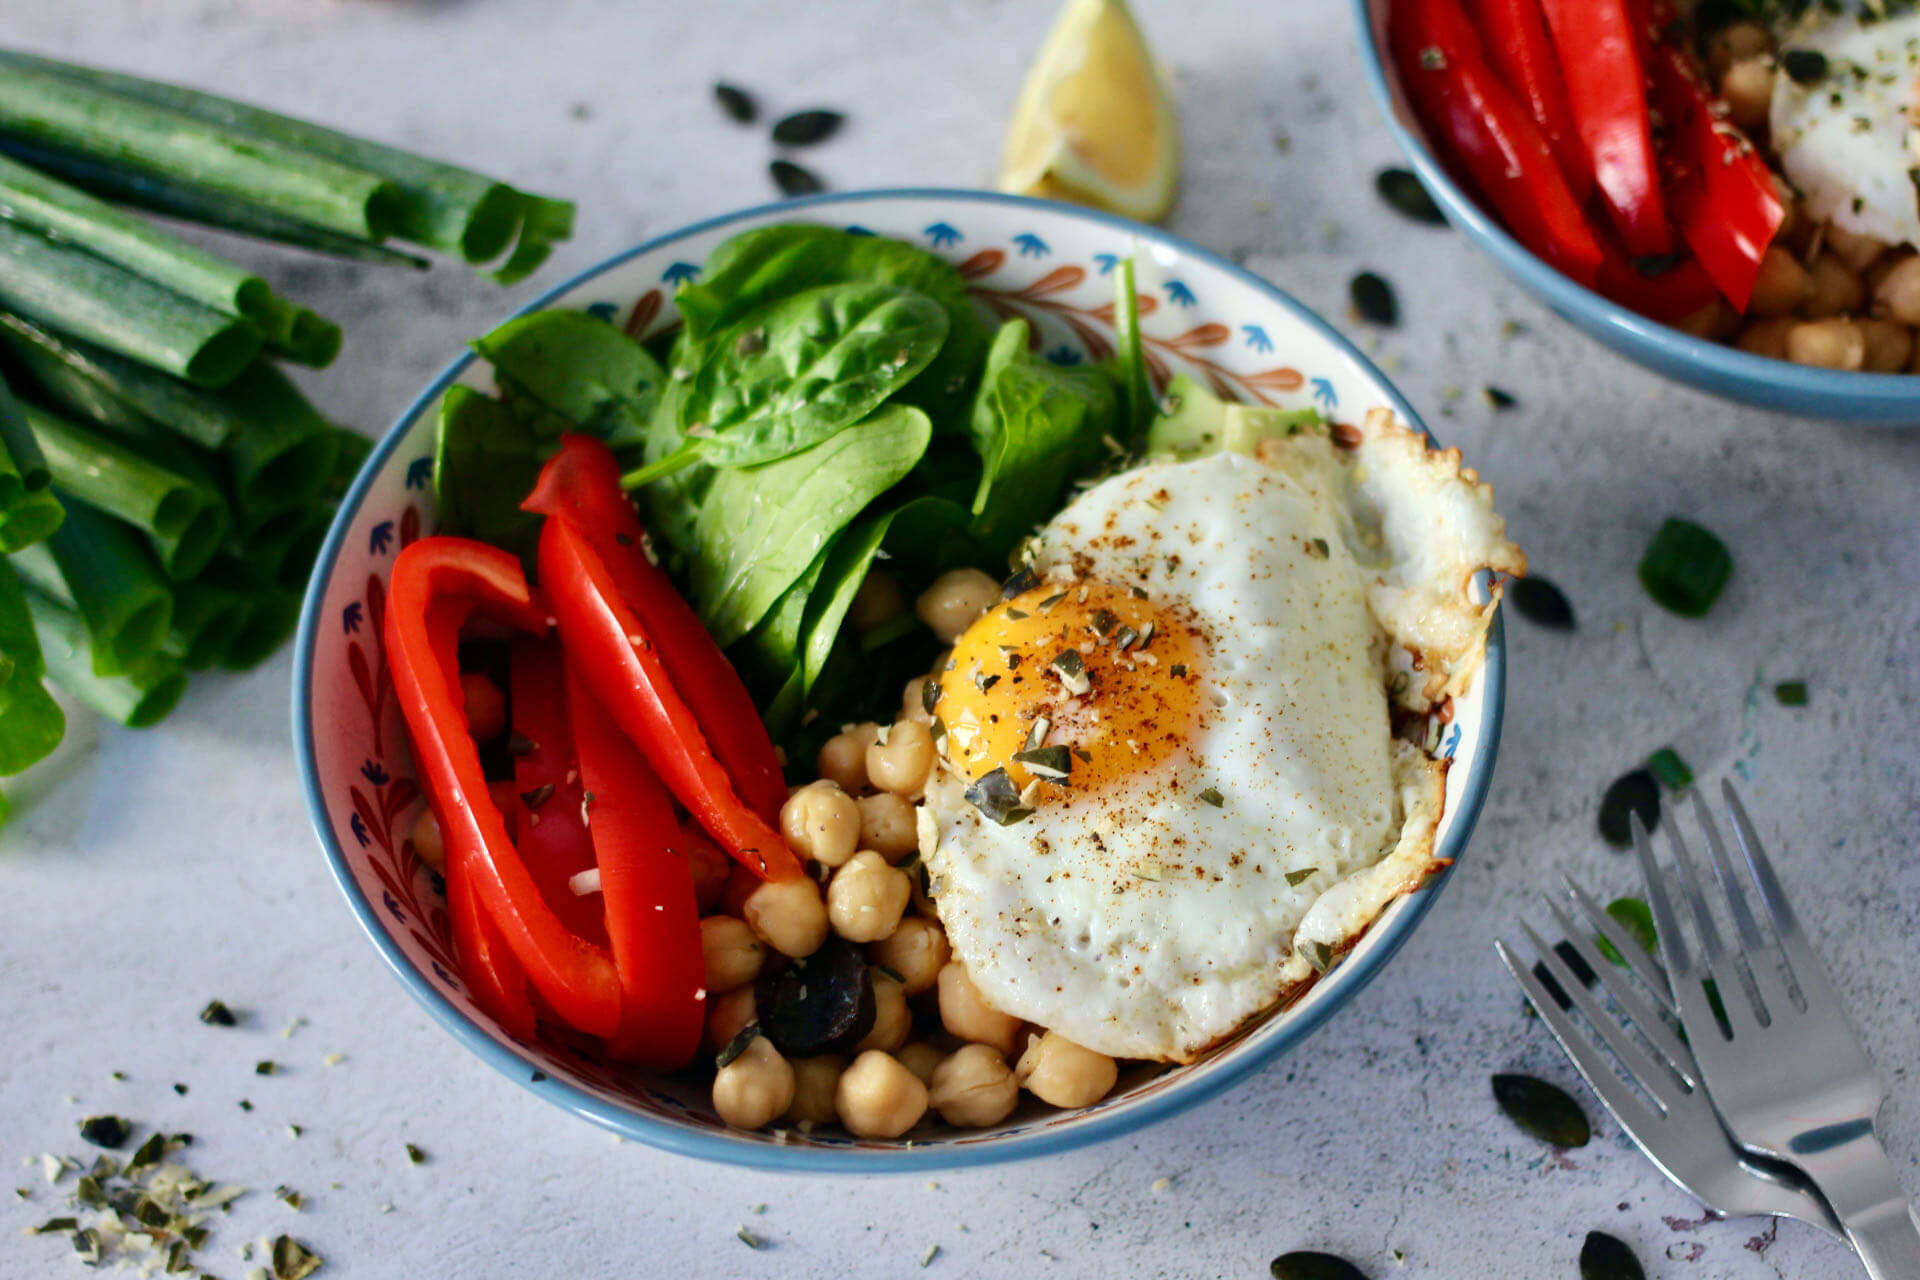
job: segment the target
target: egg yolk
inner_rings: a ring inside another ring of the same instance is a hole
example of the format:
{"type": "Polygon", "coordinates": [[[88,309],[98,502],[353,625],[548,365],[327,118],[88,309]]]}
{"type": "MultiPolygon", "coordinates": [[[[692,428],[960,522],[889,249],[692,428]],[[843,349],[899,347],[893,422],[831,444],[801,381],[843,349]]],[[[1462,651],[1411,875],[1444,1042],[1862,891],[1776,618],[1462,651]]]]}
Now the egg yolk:
{"type": "Polygon", "coordinates": [[[946,757],[971,781],[1003,768],[1027,804],[1058,803],[1154,768],[1194,742],[1203,717],[1201,683],[1207,647],[1188,610],[1149,598],[1124,585],[1087,580],[1068,583],[1047,580],[994,607],[973,623],[954,645],[934,712],[946,730],[946,757]]]}

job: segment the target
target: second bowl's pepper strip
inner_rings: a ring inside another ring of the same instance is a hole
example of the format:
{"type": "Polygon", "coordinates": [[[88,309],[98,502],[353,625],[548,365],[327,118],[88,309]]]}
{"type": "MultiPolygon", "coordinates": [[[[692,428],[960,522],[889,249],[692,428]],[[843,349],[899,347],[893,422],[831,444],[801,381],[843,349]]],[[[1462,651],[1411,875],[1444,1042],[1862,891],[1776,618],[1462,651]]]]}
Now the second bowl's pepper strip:
{"type": "Polygon", "coordinates": [[[670,678],[656,639],[624,602],[613,579],[585,533],[565,514],[547,518],[539,538],[538,569],[543,591],[558,625],[570,669],[585,682],[617,725],[632,739],[659,777],[729,854],[765,880],[786,880],[802,875],[801,866],[770,821],[742,800],[711,749],[700,725],[670,678]]]}
{"type": "Polygon", "coordinates": [[[679,846],[680,826],[671,798],[634,745],[606,713],[577,672],[566,677],[568,711],[587,795],[587,819],[599,871],[605,923],[621,986],[623,1017],[607,1048],[613,1058],[669,1071],[686,1066],[698,1050],[704,1023],[705,973],[698,906],[688,856],[679,846]]]}
{"type": "Polygon", "coordinates": [[[1487,58],[1508,88],[1521,100],[1544,135],[1577,204],[1584,204],[1594,187],[1594,177],[1568,103],[1566,87],[1539,0],[1467,0],[1481,32],[1498,34],[1484,43],[1487,58]]]}
{"type": "Polygon", "coordinates": [[[595,866],[594,845],[582,806],[584,788],[568,709],[566,677],[558,641],[522,636],[512,641],[509,663],[513,739],[511,744],[518,813],[514,843],[546,900],[570,931],[603,946],[609,938],[599,897],[574,893],[571,878],[595,866]]]}
{"type": "Polygon", "coordinates": [[[621,992],[612,955],[568,930],[548,905],[513,844],[503,814],[492,798],[459,695],[456,647],[459,627],[474,612],[534,636],[547,631],[546,614],[534,599],[516,556],[476,541],[441,536],[416,541],[398,553],[390,576],[384,638],[398,703],[409,728],[420,778],[439,822],[452,879],[462,879],[524,969],[528,981],[562,1020],[591,1035],[612,1036],[621,1024],[621,992]]]}
{"type": "Polygon", "coordinates": [[[620,487],[620,468],[610,449],[598,439],[571,433],[563,438],[561,450],[545,465],[532,493],[522,505],[526,511],[570,519],[594,549],[624,602],[655,642],[668,675],[743,800],[767,822],[775,822],[788,793],[776,753],[750,694],[722,651],[665,574],[646,557],[643,528],[631,499],[620,487]]]}

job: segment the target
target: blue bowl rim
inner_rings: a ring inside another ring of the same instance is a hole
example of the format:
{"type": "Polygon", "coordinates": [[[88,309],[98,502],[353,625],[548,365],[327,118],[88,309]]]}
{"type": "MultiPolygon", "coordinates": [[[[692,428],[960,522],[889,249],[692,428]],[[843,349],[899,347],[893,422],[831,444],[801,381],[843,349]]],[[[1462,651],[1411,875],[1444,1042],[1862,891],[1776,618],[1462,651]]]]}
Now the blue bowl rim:
{"type": "MultiPolygon", "coordinates": [[[[1485,744],[1466,783],[1457,818],[1436,853],[1452,862],[1409,899],[1367,953],[1338,967],[1339,998],[1317,1002],[1270,1041],[1242,1053],[1243,1060],[1139,1105],[1069,1127],[993,1141],[882,1150],[793,1147],[666,1125],[608,1102],[551,1075],[534,1082],[537,1066],[472,1022],[419,973],[379,922],[377,911],[348,870],[345,852],[334,835],[318,776],[309,699],[323,586],[370,486],[397,448],[405,431],[477,357],[469,351],[456,358],[412,401],[373,449],[346,494],[323,543],[303,603],[293,663],[292,735],[311,824],[350,910],[387,964],[418,1003],[462,1044],[503,1076],[547,1101],[617,1134],[678,1154],[765,1171],[849,1174],[906,1173],[979,1166],[1064,1152],[1135,1131],[1211,1099],[1308,1037],[1371,981],[1429,911],[1471,836],[1492,782],[1504,713],[1506,677],[1503,619],[1497,610],[1489,629],[1481,679],[1486,680],[1485,744]]],[[[542,308],[591,279],[635,257],[703,232],[776,212],[795,213],[889,199],[946,200],[1039,208],[1104,225],[1174,249],[1239,280],[1313,328],[1384,388],[1395,411],[1414,427],[1425,430],[1418,415],[1376,366],[1327,322],[1284,291],[1217,254],[1132,220],[1079,206],[994,192],[939,188],[888,188],[821,195],[767,203],[709,218],[665,233],[587,267],[513,312],[514,317],[542,308]]]]}
{"type": "MultiPolygon", "coordinates": [[[[1868,412],[1877,425],[1898,428],[1900,424],[1877,416],[1880,411],[1903,408],[1915,414],[1912,425],[1920,426],[1920,378],[1913,374],[1852,372],[1800,365],[1699,338],[1640,315],[1575,282],[1521,245],[1452,178],[1423,138],[1405,126],[1396,111],[1386,55],[1374,33],[1370,0],[1352,0],[1367,83],[1391,134],[1425,185],[1443,207],[1446,216],[1523,285],[1563,315],[1583,315],[1607,329],[1636,361],[1675,370],[1691,366],[1716,386],[1739,386],[1746,397],[1760,403],[1769,390],[1786,394],[1796,405],[1824,399],[1837,414],[1868,412]]],[[[1694,384],[1713,390],[1705,380],[1694,384]]]]}

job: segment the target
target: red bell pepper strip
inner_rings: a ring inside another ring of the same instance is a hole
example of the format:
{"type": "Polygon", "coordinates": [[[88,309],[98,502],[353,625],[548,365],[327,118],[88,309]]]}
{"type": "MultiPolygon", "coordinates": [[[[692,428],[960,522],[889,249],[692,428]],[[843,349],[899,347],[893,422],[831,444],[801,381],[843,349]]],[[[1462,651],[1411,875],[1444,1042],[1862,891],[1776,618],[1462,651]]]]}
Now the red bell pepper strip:
{"type": "Polygon", "coordinates": [[[1744,314],[1763,258],[1787,214],[1768,168],[1747,137],[1726,119],[1687,51],[1655,37],[1648,48],[1653,104],[1665,127],[1660,160],[1669,210],[1688,248],[1729,303],[1744,314]]]}
{"type": "Polygon", "coordinates": [[[1699,260],[1687,258],[1665,271],[1652,275],[1642,273],[1617,245],[1609,244],[1596,287],[1605,296],[1641,314],[1664,323],[1671,323],[1694,313],[1715,300],[1720,293],[1699,260]]]}
{"type": "Polygon", "coordinates": [[[535,600],[515,555],[472,540],[437,536],[415,541],[396,556],[389,584],[384,638],[398,702],[409,729],[420,778],[441,827],[451,882],[462,881],[526,972],[527,979],[562,1019],[588,1034],[613,1035],[620,1022],[620,987],[610,953],[569,932],[548,906],[509,837],[506,821],[492,797],[463,711],[454,651],[460,624],[474,612],[538,636],[546,631],[546,613],[535,600]]]}
{"type": "Polygon", "coordinates": [[[1593,172],[1575,125],[1567,97],[1566,85],[1538,0],[1469,0],[1469,11],[1477,24],[1488,60],[1508,88],[1522,101],[1545,137],[1576,203],[1584,205],[1594,186],[1593,172]]]}
{"type": "Polygon", "coordinates": [[[561,449],[545,466],[523,510],[568,519],[576,524],[607,570],[623,602],[657,644],[669,678],[686,703],[742,799],[765,820],[774,824],[788,793],[775,749],[749,693],[722,651],[666,575],[645,553],[643,528],[631,499],[619,486],[620,469],[610,449],[599,440],[576,434],[563,437],[561,449]]]}
{"type": "Polygon", "coordinates": [[[566,676],[557,641],[522,636],[512,641],[509,665],[517,819],[513,826],[516,846],[545,899],[569,930],[597,944],[606,945],[608,936],[600,897],[574,893],[571,877],[595,867],[595,850],[581,803],[584,790],[568,709],[566,676]]]}
{"type": "Polygon", "coordinates": [[[474,1001],[514,1038],[527,1042],[535,1036],[536,1018],[528,990],[526,974],[498,928],[481,907],[476,889],[465,873],[450,863],[447,876],[448,902],[452,930],[462,969],[462,976],[474,1001]]]}
{"type": "Polygon", "coordinates": [[[1541,0],[1558,55],[1574,120],[1589,158],[1599,191],[1631,256],[1656,256],[1671,253],[1672,239],[1653,146],[1642,45],[1643,32],[1630,15],[1627,0],[1541,0]]]}
{"type": "Polygon", "coordinates": [[[693,820],[681,823],[680,842],[676,847],[684,851],[689,859],[696,896],[702,915],[710,914],[718,908],[730,873],[737,866],[693,820]]]}
{"type": "Polygon", "coordinates": [[[570,669],[579,675],[673,793],[733,857],[766,880],[784,880],[802,875],[801,866],[771,822],[742,801],[668,673],[657,641],[622,600],[611,574],[578,525],[564,516],[545,520],[539,539],[538,571],[543,591],[558,625],[570,669]]]}
{"type": "Polygon", "coordinates": [[[1604,255],[1591,226],[1566,184],[1543,133],[1485,62],[1479,38],[1457,0],[1393,0],[1388,29],[1403,85],[1436,141],[1452,156],[1525,247],[1579,283],[1592,286],[1604,255]]]}
{"type": "Polygon", "coordinates": [[[576,671],[567,674],[567,703],[588,800],[588,822],[600,874],[601,898],[622,994],[620,1026],[607,1045],[610,1057],[668,1071],[687,1066],[698,1049],[704,1024],[705,975],[698,907],[688,858],[676,849],[680,828],[671,798],[633,744],[607,714],[576,671]]]}

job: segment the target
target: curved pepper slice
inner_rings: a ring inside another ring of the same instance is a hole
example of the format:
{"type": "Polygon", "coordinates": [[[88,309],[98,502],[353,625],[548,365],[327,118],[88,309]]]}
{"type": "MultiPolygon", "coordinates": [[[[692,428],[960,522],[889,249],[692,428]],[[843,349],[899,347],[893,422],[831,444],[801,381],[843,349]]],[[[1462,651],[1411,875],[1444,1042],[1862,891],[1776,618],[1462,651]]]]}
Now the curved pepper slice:
{"type": "Polygon", "coordinates": [[[511,553],[471,540],[440,536],[413,542],[397,555],[389,583],[384,640],[397,698],[409,729],[420,778],[440,825],[447,853],[450,883],[464,880],[535,988],[560,1018],[588,1034],[613,1035],[620,1024],[620,987],[612,956],[567,929],[548,905],[509,836],[505,818],[491,796],[463,708],[454,650],[460,625],[474,613],[536,636],[546,632],[546,615],[535,602],[519,562],[511,553]]]}
{"type": "Polygon", "coordinates": [[[543,591],[556,619],[571,671],[582,679],[676,797],[735,859],[766,880],[786,880],[803,874],[799,863],[770,821],[742,801],[668,672],[656,639],[625,604],[606,566],[574,520],[563,516],[546,519],[539,538],[538,571],[543,591]]]}
{"type": "Polygon", "coordinates": [[[601,946],[609,941],[601,903],[597,897],[573,892],[571,877],[595,867],[595,851],[582,806],[584,789],[568,707],[567,680],[558,641],[522,636],[512,640],[509,662],[516,820],[514,824],[515,845],[546,900],[569,930],[601,946]]]}
{"type": "Polygon", "coordinates": [[[744,801],[763,818],[773,824],[788,792],[775,750],[750,694],[720,648],[663,571],[646,557],[644,530],[630,497],[619,487],[620,469],[610,449],[598,439],[571,433],[563,437],[561,450],[546,463],[523,510],[568,519],[581,531],[606,568],[622,600],[656,642],[667,672],[744,801]]]}
{"type": "Polygon", "coordinates": [[[1594,187],[1593,174],[1568,104],[1567,91],[1539,0],[1468,0],[1469,8],[1485,38],[1485,55],[1504,83],[1524,104],[1544,135],[1576,202],[1583,205],[1594,187]]]}

